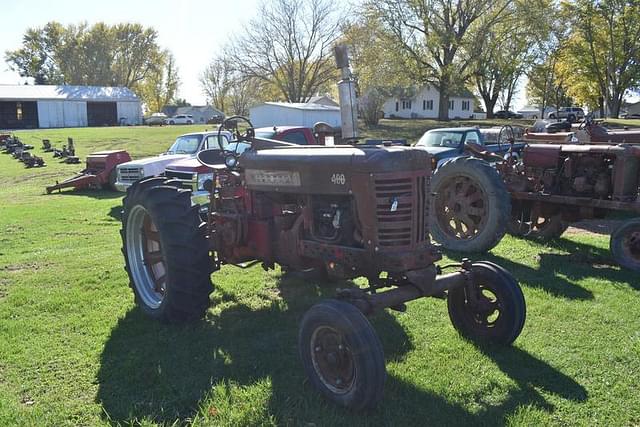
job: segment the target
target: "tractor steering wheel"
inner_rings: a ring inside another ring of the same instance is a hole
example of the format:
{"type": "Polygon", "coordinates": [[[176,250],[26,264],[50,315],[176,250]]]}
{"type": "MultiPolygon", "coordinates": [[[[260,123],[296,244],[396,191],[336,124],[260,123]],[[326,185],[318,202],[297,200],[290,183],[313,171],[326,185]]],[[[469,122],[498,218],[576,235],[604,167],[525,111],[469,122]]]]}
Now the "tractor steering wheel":
{"type": "Polygon", "coordinates": [[[243,116],[236,115],[225,119],[219,127],[218,132],[218,143],[225,159],[225,164],[228,168],[233,169],[237,166],[238,148],[241,142],[251,143],[251,139],[255,137],[255,132],[254,127],[250,120],[243,116]],[[229,130],[235,138],[228,143],[234,143],[235,145],[234,150],[227,150],[222,143],[222,130],[224,129],[229,130]],[[241,132],[238,126],[238,121],[245,122],[249,127],[243,132],[241,132]]]}

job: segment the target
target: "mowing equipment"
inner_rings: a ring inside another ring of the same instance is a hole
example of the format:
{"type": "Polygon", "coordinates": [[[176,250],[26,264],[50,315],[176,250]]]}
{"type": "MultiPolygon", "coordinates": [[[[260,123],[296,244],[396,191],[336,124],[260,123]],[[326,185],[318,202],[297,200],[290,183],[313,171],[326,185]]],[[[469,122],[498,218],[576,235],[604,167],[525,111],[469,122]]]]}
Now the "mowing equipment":
{"type": "Polygon", "coordinates": [[[86,160],[86,168],[76,175],[62,182],[58,182],[54,185],[46,187],[47,195],[54,191],[71,187],[77,189],[102,189],[107,188],[115,191],[116,173],[116,166],[131,160],[130,156],[125,150],[113,150],[96,152],[89,155],[86,160]]]}

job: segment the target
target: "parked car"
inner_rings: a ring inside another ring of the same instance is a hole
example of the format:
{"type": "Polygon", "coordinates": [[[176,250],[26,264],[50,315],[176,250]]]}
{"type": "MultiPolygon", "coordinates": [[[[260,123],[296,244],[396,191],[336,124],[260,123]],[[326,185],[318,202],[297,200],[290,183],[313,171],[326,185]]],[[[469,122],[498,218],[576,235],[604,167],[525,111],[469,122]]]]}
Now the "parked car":
{"type": "Polygon", "coordinates": [[[567,119],[567,121],[572,122],[580,121],[584,120],[585,114],[583,109],[578,107],[561,107],[559,110],[550,112],[547,117],[550,119],[567,119]]]}
{"type": "Polygon", "coordinates": [[[625,114],[621,117],[624,119],[640,119],[640,113],[632,113],[628,114],[625,114]]]}
{"type": "Polygon", "coordinates": [[[165,120],[165,123],[168,124],[172,125],[179,124],[193,124],[194,120],[192,115],[177,115],[172,117],[165,120]]]}
{"type": "Polygon", "coordinates": [[[223,121],[225,117],[224,114],[216,114],[212,116],[205,122],[208,124],[221,124],[223,121]]]}
{"type": "Polygon", "coordinates": [[[153,113],[152,115],[144,119],[144,123],[147,125],[152,126],[157,125],[161,126],[165,124],[167,117],[164,113],[153,113]]]}
{"type": "MultiPolygon", "coordinates": [[[[167,165],[164,174],[165,176],[181,181],[184,185],[192,190],[192,204],[201,206],[201,212],[206,212],[209,204],[209,193],[205,188],[206,180],[214,180],[213,171],[199,162],[195,157],[184,158],[167,165]]],[[[305,127],[287,126],[280,126],[276,127],[271,127],[255,128],[255,134],[257,138],[270,139],[293,143],[299,145],[319,145],[323,144],[315,137],[313,129],[305,127]]],[[[245,143],[231,143],[224,149],[228,151],[233,151],[240,154],[244,152],[250,146],[245,143]]],[[[209,148],[215,148],[213,145],[209,148]]]]}
{"type": "MultiPolygon", "coordinates": [[[[480,128],[472,127],[462,127],[458,128],[449,128],[433,129],[426,132],[415,145],[421,147],[432,155],[434,169],[442,165],[446,160],[457,157],[464,156],[474,156],[474,152],[469,150],[469,144],[477,149],[503,157],[511,151],[511,155],[518,157],[520,151],[524,148],[525,144],[521,142],[515,142],[513,145],[507,142],[510,131],[494,132],[495,128],[491,128],[486,130],[484,135],[480,128]]],[[[505,127],[502,129],[509,129],[509,127],[505,127]]]]}
{"type": "Polygon", "coordinates": [[[494,117],[502,119],[522,119],[523,115],[519,113],[515,113],[515,112],[508,110],[500,110],[494,113],[494,117]]]}
{"type": "MultiPolygon", "coordinates": [[[[209,132],[199,132],[186,134],[178,137],[171,147],[164,153],[156,156],[135,160],[118,165],[117,170],[117,179],[115,185],[118,190],[124,192],[135,182],[144,178],[163,174],[167,166],[172,163],[183,159],[194,158],[199,151],[212,147],[219,147],[217,140],[218,130],[209,132]]],[[[232,138],[231,132],[223,131],[221,136],[223,139],[223,146],[226,146],[232,138]]]]}

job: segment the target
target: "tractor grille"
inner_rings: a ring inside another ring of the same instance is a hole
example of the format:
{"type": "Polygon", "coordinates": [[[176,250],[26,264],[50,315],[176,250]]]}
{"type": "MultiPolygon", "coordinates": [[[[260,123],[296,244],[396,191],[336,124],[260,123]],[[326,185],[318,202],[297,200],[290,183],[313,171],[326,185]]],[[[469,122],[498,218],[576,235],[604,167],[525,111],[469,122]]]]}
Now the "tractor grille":
{"type": "Polygon", "coordinates": [[[119,181],[125,183],[132,183],[137,181],[143,178],[141,171],[138,167],[132,168],[128,168],[119,168],[118,171],[119,177],[119,181]]]}
{"type": "Polygon", "coordinates": [[[428,232],[427,223],[427,179],[425,175],[400,177],[383,178],[379,175],[375,179],[376,203],[376,212],[378,227],[378,244],[382,247],[410,247],[426,240],[428,232]]]}

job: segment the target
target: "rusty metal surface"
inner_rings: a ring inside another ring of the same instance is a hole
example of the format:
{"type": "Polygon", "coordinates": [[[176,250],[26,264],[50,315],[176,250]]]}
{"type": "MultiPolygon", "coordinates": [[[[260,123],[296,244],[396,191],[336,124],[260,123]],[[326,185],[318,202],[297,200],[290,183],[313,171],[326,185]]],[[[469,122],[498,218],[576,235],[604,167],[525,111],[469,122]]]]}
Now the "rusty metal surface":
{"type": "Polygon", "coordinates": [[[527,200],[562,205],[569,205],[590,207],[607,209],[628,211],[638,213],[640,213],[640,203],[636,201],[632,202],[622,202],[609,200],[597,199],[586,197],[566,196],[527,192],[510,192],[511,196],[515,199],[522,200],[527,200]]]}
{"type": "Polygon", "coordinates": [[[489,195],[484,192],[480,184],[465,176],[454,176],[443,182],[440,193],[441,197],[436,198],[434,207],[439,224],[445,233],[452,237],[465,240],[473,238],[484,229],[488,217],[489,195]]]}

